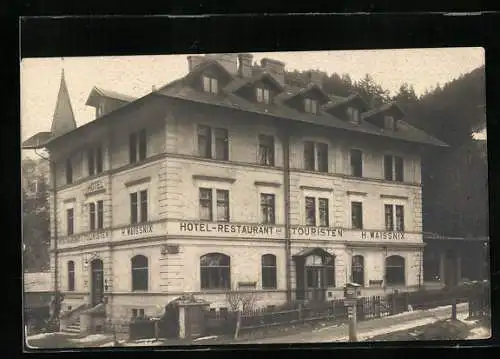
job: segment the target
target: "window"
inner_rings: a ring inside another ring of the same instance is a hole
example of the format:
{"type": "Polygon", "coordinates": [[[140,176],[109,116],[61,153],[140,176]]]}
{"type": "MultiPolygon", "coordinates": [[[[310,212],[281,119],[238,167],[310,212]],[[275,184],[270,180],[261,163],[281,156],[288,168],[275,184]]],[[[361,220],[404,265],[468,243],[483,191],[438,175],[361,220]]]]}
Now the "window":
{"type": "Polygon", "coordinates": [[[349,116],[349,121],[354,124],[359,124],[360,120],[359,115],[359,111],[357,108],[349,107],[347,110],[348,118],[349,116]]]}
{"type": "Polygon", "coordinates": [[[212,208],[212,190],[210,189],[204,188],[200,188],[199,190],[200,214],[200,220],[208,221],[212,221],[213,219],[212,208]]]}
{"type": "Polygon", "coordinates": [[[305,141],[307,142],[304,142],[304,167],[306,170],[313,171],[315,170],[315,164],[314,147],[314,143],[309,141],[305,141]]]}
{"type": "Polygon", "coordinates": [[[318,105],[317,100],[306,98],[304,102],[305,106],[305,112],[313,114],[317,114],[318,110],[318,105]]]}
{"type": "Polygon", "coordinates": [[[132,291],[148,291],[148,260],[146,256],[140,255],[136,255],[131,259],[132,291]]]}
{"type": "Polygon", "coordinates": [[[262,217],[261,222],[264,224],[275,224],[275,195],[273,194],[262,194],[260,195],[261,205],[261,211],[262,217]]]}
{"type": "Polygon", "coordinates": [[[259,164],[267,166],[274,166],[274,136],[259,135],[259,164]]]}
{"type": "Polygon", "coordinates": [[[328,172],[328,145],[324,143],[316,143],[309,141],[304,141],[304,169],[311,171],[328,172]]]}
{"type": "Polygon", "coordinates": [[[404,167],[402,158],[397,156],[385,155],[384,158],[384,176],[385,180],[389,180],[390,181],[395,180],[399,182],[403,182],[403,171],[404,167]]]}
{"type": "Polygon", "coordinates": [[[220,160],[228,160],[228,131],[225,129],[220,129],[220,128],[214,130],[215,140],[215,159],[220,160]]]}
{"type": "Polygon", "coordinates": [[[356,255],[352,257],[352,264],[351,268],[352,278],[352,282],[360,285],[363,286],[365,285],[364,278],[364,257],[360,255],[356,255]]]}
{"type": "Polygon", "coordinates": [[[362,229],[363,227],[363,218],[362,203],[360,202],[352,202],[351,205],[352,226],[353,229],[362,229]]]}
{"type": "Polygon", "coordinates": [[[68,275],[68,291],[74,291],[75,289],[75,266],[74,261],[68,261],[67,265],[68,275]]]}
{"type": "Polygon", "coordinates": [[[335,275],[335,257],[333,256],[328,256],[325,261],[326,269],[326,278],[327,286],[330,287],[334,287],[336,286],[335,275]]]}
{"type": "Polygon", "coordinates": [[[262,266],[262,289],[277,289],[277,277],[276,260],[276,256],[271,254],[267,254],[262,256],[261,262],[262,266]]]}
{"type": "Polygon", "coordinates": [[[384,179],[387,180],[392,181],[393,179],[393,156],[389,155],[385,155],[384,158],[384,179]]]}
{"type": "Polygon", "coordinates": [[[394,255],[386,258],[386,285],[405,285],[405,259],[400,256],[394,255]]]}
{"type": "Polygon", "coordinates": [[[393,231],[394,229],[394,224],[393,215],[394,217],[393,210],[393,205],[389,205],[387,204],[383,207],[385,207],[385,230],[388,231],[393,231]]]}
{"type": "Polygon", "coordinates": [[[67,235],[69,236],[74,234],[74,209],[72,208],[70,208],[66,210],[67,226],[67,235]]]}
{"type": "Polygon", "coordinates": [[[71,184],[73,181],[73,168],[71,159],[67,159],[66,161],[65,168],[66,180],[66,184],[71,184]]]}
{"type": "Polygon", "coordinates": [[[319,225],[323,227],[328,227],[329,225],[329,212],[328,199],[324,198],[319,198],[318,202],[319,210],[319,225]]]}
{"type": "Polygon", "coordinates": [[[231,278],[230,273],[230,257],[223,254],[217,253],[211,253],[205,255],[200,258],[200,269],[201,289],[230,289],[231,278]]]}
{"type": "Polygon", "coordinates": [[[398,205],[387,204],[383,207],[385,207],[385,227],[386,231],[394,231],[392,230],[400,231],[404,231],[404,206],[398,205]],[[393,218],[395,214],[395,219],[393,218]],[[394,209],[395,206],[395,211],[394,209]]]}
{"type": "Polygon", "coordinates": [[[363,176],[362,169],[362,154],[361,150],[355,149],[351,149],[350,154],[351,174],[351,175],[357,177],[361,177],[363,176]]]}
{"type": "Polygon", "coordinates": [[[391,116],[385,116],[384,119],[384,128],[390,130],[394,130],[394,118],[391,116]]]}
{"type": "Polygon", "coordinates": [[[130,134],[129,139],[129,157],[130,163],[135,163],[139,161],[143,161],[147,155],[147,144],[146,133],[145,129],[138,132],[130,134]]]}
{"type": "Polygon", "coordinates": [[[207,126],[199,125],[198,128],[198,155],[205,158],[214,158],[220,160],[228,160],[229,154],[228,129],[219,128],[213,129],[207,126]],[[215,152],[216,153],[212,154],[212,135],[214,136],[215,146],[215,152]]]}
{"type": "Polygon", "coordinates": [[[199,156],[207,158],[211,158],[211,128],[207,126],[200,125],[199,127],[198,125],[198,152],[199,156]]]}
{"type": "Polygon", "coordinates": [[[217,94],[218,92],[218,83],[217,79],[210,77],[206,76],[203,76],[203,88],[204,92],[205,92],[213,94],[217,94]]]}
{"type": "Polygon", "coordinates": [[[436,251],[437,250],[430,250],[426,248],[423,255],[423,277],[425,282],[430,281],[434,281],[439,280],[440,276],[440,259],[436,251]]]}
{"type": "Polygon", "coordinates": [[[94,203],[89,203],[89,230],[92,231],[103,228],[103,201],[101,200],[94,203]]]}
{"type": "Polygon", "coordinates": [[[399,182],[403,182],[404,178],[404,174],[403,176],[404,170],[404,165],[403,158],[395,156],[395,180],[399,182]]]}
{"type": "Polygon", "coordinates": [[[228,222],[230,217],[229,214],[229,191],[227,190],[216,190],[217,200],[217,221],[226,222],[228,222]]]}
{"type": "Polygon", "coordinates": [[[148,205],[147,190],[143,190],[135,193],[130,193],[131,215],[131,224],[143,223],[148,221],[148,205]]]}
{"type": "Polygon", "coordinates": [[[140,318],[144,318],[145,317],[145,313],[143,308],[133,308],[132,311],[132,319],[140,318]]]}
{"type": "Polygon", "coordinates": [[[328,172],[328,145],[323,143],[318,143],[316,144],[317,148],[317,155],[318,171],[321,172],[328,172]]]}
{"type": "Polygon", "coordinates": [[[315,226],[316,224],[316,209],[315,198],[311,197],[306,197],[305,200],[306,223],[307,226],[315,226]]]}
{"type": "Polygon", "coordinates": [[[269,104],[270,102],[270,93],[269,89],[268,89],[257,87],[256,90],[256,98],[257,102],[262,103],[269,104]]]}
{"type": "Polygon", "coordinates": [[[88,175],[90,176],[104,172],[103,171],[103,162],[102,149],[100,146],[93,149],[88,150],[87,153],[88,175]]]}

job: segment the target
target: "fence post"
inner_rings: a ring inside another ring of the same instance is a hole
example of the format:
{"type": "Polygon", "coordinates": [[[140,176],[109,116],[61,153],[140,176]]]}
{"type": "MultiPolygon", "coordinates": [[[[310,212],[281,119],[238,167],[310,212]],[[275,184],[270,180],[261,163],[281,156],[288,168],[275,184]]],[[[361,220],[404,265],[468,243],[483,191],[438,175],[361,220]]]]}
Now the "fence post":
{"type": "Polygon", "coordinates": [[[391,308],[391,315],[393,315],[397,314],[397,304],[396,295],[394,292],[391,296],[392,303],[391,308]]]}
{"type": "Polygon", "coordinates": [[[350,305],[351,310],[349,324],[349,341],[352,342],[356,342],[357,340],[357,332],[356,325],[357,317],[356,319],[357,309],[357,302],[355,302],[351,307],[350,305]]]}
{"type": "Polygon", "coordinates": [[[302,303],[299,303],[298,306],[298,320],[301,322],[303,319],[303,307],[302,303]]]}
{"type": "Polygon", "coordinates": [[[452,300],[452,312],[451,319],[454,321],[458,320],[457,319],[457,300],[458,299],[454,298],[452,300]]]}

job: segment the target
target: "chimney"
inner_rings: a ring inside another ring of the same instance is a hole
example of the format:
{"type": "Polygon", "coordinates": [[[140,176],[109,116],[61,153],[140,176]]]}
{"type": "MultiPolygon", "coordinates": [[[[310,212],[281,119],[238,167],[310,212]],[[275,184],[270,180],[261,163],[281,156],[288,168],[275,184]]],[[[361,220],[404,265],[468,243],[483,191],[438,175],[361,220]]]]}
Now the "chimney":
{"type": "Polygon", "coordinates": [[[252,75],[252,69],[253,55],[251,54],[240,54],[238,55],[239,63],[239,67],[238,71],[240,76],[243,77],[251,77],[252,75]]]}
{"type": "Polygon", "coordinates": [[[326,77],[326,73],[318,70],[310,70],[308,73],[308,78],[309,82],[315,84],[319,87],[322,88],[323,82],[324,77],[326,77]]]}
{"type": "Polygon", "coordinates": [[[284,73],[285,63],[284,63],[280,61],[267,58],[265,58],[261,60],[261,65],[264,70],[270,74],[282,85],[284,85],[284,73]]]}
{"type": "Polygon", "coordinates": [[[235,75],[238,73],[238,54],[209,54],[211,55],[207,55],[207,58],[213,59],[215,60],[227,70],[230,74],[235,75]]]}
{"type": "Polygon", "coordinates": [[[197,55],[193,55],[191,56],[187,56],[188,64],[188,69],[190,73],[195,67],[196,67],[204,61],[204,57],[202,56],[197,55]]]}

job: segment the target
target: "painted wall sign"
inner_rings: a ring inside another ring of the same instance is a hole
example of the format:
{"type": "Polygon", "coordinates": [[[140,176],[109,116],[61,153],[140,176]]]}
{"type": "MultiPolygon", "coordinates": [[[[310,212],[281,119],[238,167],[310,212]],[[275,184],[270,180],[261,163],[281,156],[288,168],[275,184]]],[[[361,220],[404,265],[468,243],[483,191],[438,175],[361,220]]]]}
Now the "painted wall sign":
{"type": "Polygon", "coordinates": [[[151,224],[146,224],[142,225],[136,225],[125,228],[124,227],[121,231],[122,236],[132,236],[153,233],[153,225],[151,224]]]}
{"type": "Polygon", "coordinates": [[[343,237],[343,229],[324,227],[316,227],[300,226],[298,227],[291,227],[291,235],[307,236],[320,237],[343,237]]]}
{"type": "Polygon", "coordinates": [[[270,235],[282,233],[282,228],[264,225],[248,225],[226,224],[198,223],[194,222],[183,222],[179,224],[179,228],[180,232],[192,232],[190,233],[203,232],[226,233],[245,235],[250,235],[261,234],[270,235]]]}
{"type": "Polygon", "coordinates": [[[102,181],[94,181],[86,188],[85,193],[85,194],[89,194],[100,191],[104,191],[105,189],[105,187],[102,181]]]}
{"type": "Polygon", "coordinates": [[[388,240],[404,240],[405,238],[405,233],[403,232],[395,232],[375,231],[362,231],[361,234],[361,239],[367,239],[388,240]]]}

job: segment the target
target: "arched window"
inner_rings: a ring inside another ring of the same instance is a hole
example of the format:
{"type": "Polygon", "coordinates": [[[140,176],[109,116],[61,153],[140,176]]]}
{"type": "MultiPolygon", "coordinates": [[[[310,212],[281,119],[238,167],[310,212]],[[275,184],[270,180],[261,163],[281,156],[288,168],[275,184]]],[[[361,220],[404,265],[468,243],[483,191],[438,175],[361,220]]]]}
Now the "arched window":
{"type": "Polygon", "coordinates": [[[262,270],[262,289],[273,289],[277,288],[277,277],[276,260],[276,256],[271,254],[267,254],[262,256],[261,260],[262,270]]]}
{"type": "Polygon", "coordinates": [[[144,291],[148,290],[148,260],[146,256],[140,255],[136,255],[131,259],[132,279],[132,291],[144,291]]]}
{"type": "Polygon", "coordinates": [[[75,289],[75,266],[74,261],[68,261],[67,265],[68,275],[68,291],[74,291],[75,289]]]}
{"type": "Polygon", "coordinates": [[[402,256],[394,255],[386,258],[386,285],[405,285],[405,260],[402,256]]]}
{"type": "Polygon", "coordinates": [[[364,279],[364,257],[360,255],[356,255],[352,257],[351,274],[352,272],[352,282],[353,282],[362,286],[366,285],[365,284],[364,279]]]}
{"type": "Polygon", "coordinates": [[[230,289],[231,285],[230,270],[230,257],[219,253],[211,253],[205,255],[200,258],[200,269],[201,289],[230,289]]]}

